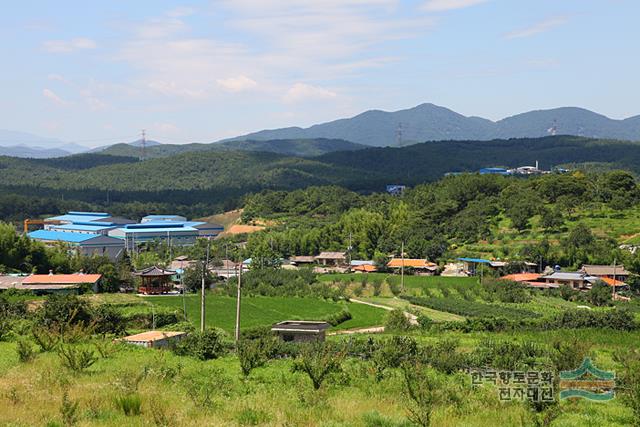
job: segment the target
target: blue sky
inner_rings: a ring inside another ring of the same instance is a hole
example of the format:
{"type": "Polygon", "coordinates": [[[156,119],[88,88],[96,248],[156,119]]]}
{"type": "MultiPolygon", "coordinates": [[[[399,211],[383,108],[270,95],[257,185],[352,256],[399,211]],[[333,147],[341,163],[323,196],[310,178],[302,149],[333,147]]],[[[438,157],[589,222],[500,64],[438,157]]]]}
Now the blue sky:
{"type": "Polygon", "coordinates": [[[208,142],[260,129],[311,124],[354,115],[368,109],[397,110],[429,101],[465,114],[496,119],[534,109],[579,105],[618,119],[640,114],[639,1],[629,0],[230,0],[181,2],[158,0],[91,2],[85,1],[5,1],[0,19],[0,89],[0,128],[24,131],[94,146],[134,139],[144,127],[151,138],[167,143],[208,142]]]}

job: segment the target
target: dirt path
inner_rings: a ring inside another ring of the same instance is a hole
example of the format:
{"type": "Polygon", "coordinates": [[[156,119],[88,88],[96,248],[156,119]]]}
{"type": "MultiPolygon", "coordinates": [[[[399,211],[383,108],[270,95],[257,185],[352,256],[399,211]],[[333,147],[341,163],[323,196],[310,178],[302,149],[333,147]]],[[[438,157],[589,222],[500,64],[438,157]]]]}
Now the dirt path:
{"type": "MultiPolygon", "coordinates": [[[[366,333],[381,333],[385,331],[385,326],[371,326],[373,327],[348,329],[344,330],[330,332],[328,335],[344,335],[366,333]]],[[[373,303],[351,298],[350,302],[366,305],[382,309],[393,312],[394,308],[385,305],[373,303]]],[[[410,313],[404,311],[404,314],[409,320],[412,325],[418,325],[417,317],[410,313]]]]}

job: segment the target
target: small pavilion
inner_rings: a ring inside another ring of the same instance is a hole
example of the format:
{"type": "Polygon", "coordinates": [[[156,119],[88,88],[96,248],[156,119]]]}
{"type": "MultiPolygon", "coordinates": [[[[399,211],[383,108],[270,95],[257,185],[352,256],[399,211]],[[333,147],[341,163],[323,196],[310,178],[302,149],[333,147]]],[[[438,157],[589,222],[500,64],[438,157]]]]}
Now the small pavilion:
{"type": "Polygon", "coordinates": [[[173,288],[171,277],[177,273],[172,270],[168,270],[157,266],[153,266],[133,273],[133,275],[141,278],[141,283],[138,290],[141,293],[147,295],[154,295],[163,294],[168,292],[173,288]]]}

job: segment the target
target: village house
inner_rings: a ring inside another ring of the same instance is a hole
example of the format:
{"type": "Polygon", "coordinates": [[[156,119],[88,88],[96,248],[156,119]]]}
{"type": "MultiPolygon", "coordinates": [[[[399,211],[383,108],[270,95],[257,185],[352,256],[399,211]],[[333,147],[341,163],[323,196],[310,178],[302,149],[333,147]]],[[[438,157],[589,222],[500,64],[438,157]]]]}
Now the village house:
{"type": "Polygon", "coordinates": [[[0,276],[0,290],[15,289],[29,291],[37,295],[51,294],[53,293],[76,294],[80,293],[84,290],[90,290],[96,293],[99,289],[99,283],[102,277],[100,274],[85,274],[81,273],[73,274],[51,274],[36,274],[28,276],[0,276]]]}
{"type": "Polygon", "coordinates": [[[396,271],[397,272],[403,268],[412,270],[418,275],[435,275],[438,270],[438,265],[432,262],[422,259],[397,258],[393,258],[387,263],[387,267],[396,271]]]}
{"type": "Polygon", "coordinates": [[[568,272],[556,271],[550,274],[541,276],[539,280],[540,280],[548,284],[554,284],[558,286],[566,285],[576,290],[583,290],[590,289],[594,283],[601,279],[595,276],[590,276],[583,272],[568,272]]]}
{"type": "Polygon", "coordinates": [[[593,276],[601,278],[605,278],[614,279],[618,281],[625,282],[628,278],[630,274],[624,267],[623,265],[611,266],[613,265],[583,265],[580,271],[590,276],[593,276]]]}
{"type": "Polygon", "coordinates": [[[332,266],[339,267],[347,265],[347,254],[344,252],[322,252],[314,258],[320,264],[324,266],[332,266]]]}

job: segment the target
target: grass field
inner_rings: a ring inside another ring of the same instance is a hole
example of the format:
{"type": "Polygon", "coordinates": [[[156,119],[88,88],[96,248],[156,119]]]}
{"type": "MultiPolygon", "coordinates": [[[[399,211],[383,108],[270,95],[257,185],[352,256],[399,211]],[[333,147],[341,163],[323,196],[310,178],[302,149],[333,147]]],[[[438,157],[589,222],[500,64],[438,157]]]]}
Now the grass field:
{"type": "MultiPolygon", "coordinates": [[[[261,425],[266,426],[355,427],[408,426],[402,375],[396,371],[389,372],[382,381],[375,381],[370,372],[368,363],[353,358],[345,362],[343,373],[330,378],[319,392],[313,392],[309,380],[304,374],[291,372],[291,360],[272,360],[264,367],[254,370],[248,380],[241,379],[238,361],[233,355],[205,362],[186,357],[178,357],[170,352],[129,346],[121,348],[108,359],[100,359],[84,373],[74,373],[63,369],[56,353],[39,353],[33,362],[19,363],[13,342],[0,342],[0,426],[61,426],[62,390],[68,390],[69,399],[78,404],[75,426],[240,426],[261,425]],[[125,416],[114,401],[140,372],[146,372],[136,391],[142,402],[141,414],[125,416]],[[205,406],[189,397],[207,380],[216,386],[211,390],[212,403],[205,406]]],[[[432,425],[436,427],[473,426],[484,427],[495,426],[516,427],[532,425],[527,409],[518,402],[499,402],[497,389],[488,386],[469,391],[463,400],[435,410],[432,425]]],[[[629,426],[632,421],[631,411],[617,397],[610,402],[598,403],[583,401],[561,403],[562,414],[552,423],[552,427],[607,426],[629,426]]],[[[599,368],[610,370],[617,369],[610,356],[619,348],[634,348],[640,339],[640,333],[612,333],[602,330],[582,330],[580,338],[591,345],[591,355],[599,368]]],[[[459,339],[463,350],[471,348],[487,338],[518,341],[529,340],[544,345],[556,337],[563,337],[572,331],[489,333],[437,333],[414,336],[420,342],[431,342],[444,338],[459,339]]],[[[468,382],[463,373],[458,378],[468,382]]]]}
{"type": "MultiPolygon", "coordinates": [[[[351,319],[337,326],[336,329],[345,329],[381,325],[384,321],[385,311],[378,308],[351,303],[337,303],[314,298],[276,297],[261,297],[246,297],[242,299],[241,312],[241,328],[270,325],[279,321],[291,319],[300,320],[317,320],[340,311],[346,306],[352,315],[351,319]]],[[[232,297],[208,294],[206,300],[206,323],[208,327],[218,327],[229,332],[235,329],[236,299],[232,297]]],[[[157,306],[182,311],[183,307],[183,299],[179,296],[161,296],[159,297],[146,297],[142,300],[150,302],[157,306]]],[[[196,295],[186,295],[185,300],[188,319],[199,328],[200,322],[200,297],[196,295]]]]}

